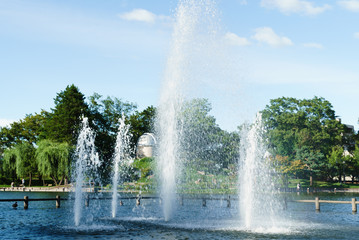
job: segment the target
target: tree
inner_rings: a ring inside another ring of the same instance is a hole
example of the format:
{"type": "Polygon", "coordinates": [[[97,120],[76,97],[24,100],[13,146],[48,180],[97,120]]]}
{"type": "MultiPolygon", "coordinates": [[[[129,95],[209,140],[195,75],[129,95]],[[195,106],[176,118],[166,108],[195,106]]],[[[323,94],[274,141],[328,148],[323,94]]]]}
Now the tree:
{"type": "Polygon", "coordinates": [[[16,171],[16,149],[14,148],[7,148],[9,149],[5,149],[3,156],[3,160],[2,164],[4,172],[5,172],[5,176],[11,177],[14,182],[17,176],[16,171]]]}
{"type": "Polygon", "coordinates": [[[28,114],[25,118],[13,123],[8,127],[4,127],[0,129],[0,156],[3,152],[6,156],[3,160],[3,172],[14,180],[15,180],[16,176],[22,177],[29,174],[29,184],[31,185],[32,176],[36,171],[36,163],[34,159],[34,145],[41,137],[48,112],[43,110],[40,114],[28,114]]]}
{"type": "Polygon", "coordinates": [[[218,126],[214,117],[208,114],[211,110],[211,106],[207,99],[193,99],[184,103],[183,109],[178,120],[180,128],[182,129],[180,136],[180,141],[183,157],[181,158],[186,159],[186,164],[212,173],[216,173],[227,167],[238,159],[238,149],[239,137],[238,133],[229,133],[223,130],[218,126]]]}
{"type": "Polygon", "coordinates": [[[352,166],[352,170],[351,172],[353,177],[355,177],[359,178],[359,146],[357,145],[356,144],[354,151],[352,153],[351,158],[352,166]]]}
{"type": "Polygon", "coordinates": [[[127,125],[131,116],[130,115],[134,113],[137,107],[134,103],[125,102],[117,98],[106,97],[106,98],[96,93],[95,93],[89,97],[89,110],[90,114],[89,118],[92,128],[96,131],[96,135],[95,144],[103,163],[99,169],[102,178],[105,179],[109,175],[111,170],[115,147],[117,133],[119,125],[119,121],[123,113],[126,119],[127,125]]]}
{"type": "Polygon", "coordinates": [[[41,137],[48,112],[42,110],[41,114],[32,114],[26,115],[26,117],[20,121],[14,122],[8,127],[4,127],[0,129],[0,143],[1,147],[0,149],[0,153],[4,151],[4,149],[9,148],[18,144],[26,142],[32,144],[36,143],[41,137]]]}
{"type": "Polygon", "coordinates": [[[344,166],[345,162],[344,154],[344,150],[343,147],[337,145],[332,147],[332,150],[328,156],[329,163],[335,170],[335,175],[340,177],[338,177],[341,183],[342,175],[342,170],[344,166]]]}
{"type": "Polygon", "coordinates": [[[131,115],[129,119],[130,127],[130,132],[132,136],[132,141],[134,147],[140,136],[147,132],[152,132],[153,130],[154,122],[155,120],[156,108],[152,106],[149,106],[141,112],[137,111],[135,113],[131,115]]]}
{"type": "Polygon", "coordinates": [[[55,99],[54,98],[55,107],[49,115],[45,125],[45,138],[50,139],[54,141],[61,142],[66,142],[75,146],[77,138],[81,121],[84,116],[88,116],[88,106],[85,102],[85,97],[79,90],[76,86],[72,85],[71,86],[67,86],[65,90],[58,93],[55,99]]]}
{"type": "Polygon", "coordinates": [[[25,142],[16,145],[15,147],[7,149],[4,154],[4,169],[10,172],[10,176],[11,174],[14,180],[14,171],[17,177],[23,177],[29,174],[29,187],[31,186],[32,178],[37,168],[35,160],[35,150],[34,146],[29,143],[25,142]]]}
{"type": "Polygon", "coordinates": [[[90,118],[94,123],[95,127],[100,131],[107,132],[116,135],[118,127],[119,120],[122,116],[123,113],[128,121],[132,113],[134,113],[137,108],[137,105],[133,103],[123,101],[117,98],[113,98],[109,97],[105,98],[99,94],[95,93],[89,97],[89,109],[91,114],[90,118]]]}
{"type": "Polygon", "coordinates": [[[315,174],[319,177],[325,178],[328,171],[328,161],[326,157],[334,145],[343,145],[343,139],[344,125],[335,119],[335,113],[331,104],[323,98],[315,97],[312,99],[306,99],[300,100],[293,98],[287,98],[283,97],[271,100],[269,105],[262,111],[262,115],[267,132],[270,144],[269,146],[273,155],[287,156],[289,161],[300,160],[307,165],[307,175],[315,174]]]}
{"type": "Polygon", "coordinates": [[[271,158],[271,161],[277,173],[279,173],[281,177],[282,182],[284,186],[288,187],[289,181],[289,177],[297,177],[298,173],[299,173],[305,169],[306,169],[306,167],[302,160],[297,160],[289,161],[289,160],[288,156],[283,157],[283,156],[278,155],[273,158],[271,158]]]}
{"type": "Polygon", "coordinates": [[[71,147],[67,142],[59,143],[49,140],[42,140],[38,142],[38,147],[36,150],[36,161],[38,166],[38,170],[41,175],[51,177],[53,180],[55,185],[61,185],[62,181],[66,178],[67,180],[70,170],[70,157],[71,147]]]}
{"type": "Polygon", "coordinates": [[[37,169],[37,165],[35,159],[35,149],[33,145],[29,143],[23,143],[16,146],[17,153],[16,166],[16,172],[18,177],[23,177],[27,175],[29,175],[29,187],[31,186],[32,180],[33,175],[36,173],[37,169]]]}

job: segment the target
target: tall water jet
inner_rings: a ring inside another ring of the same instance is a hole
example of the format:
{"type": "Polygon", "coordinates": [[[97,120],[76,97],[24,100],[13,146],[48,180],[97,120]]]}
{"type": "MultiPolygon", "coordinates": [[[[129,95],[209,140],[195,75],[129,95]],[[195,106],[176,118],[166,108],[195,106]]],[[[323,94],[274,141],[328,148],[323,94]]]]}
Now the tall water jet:
{"type": "Polygon", "coordinates": [[[273,179],[274,175],[269,163],[269,154],[265,146],[264,129],[262,123],[261,114],[258,113],[254,123],[243,128],[241,134],[240,152],[239,173],[239,192],[240,216],[243,227],[249,230],[253,230],[259,227],[262,228],[271,228],[275,227],[275,213],[279,210],[278,202],[274,195],[274,183],[273,179]]]}
{"type": "Polygon", "coordinates": [[[131,153],[130,146],[130,140],[131,136],[129,132],[130,125],[125,123],[125,117],[123,113],[121,118],[119,120],[119,126],[116,140],[115,153],[113,165],[114,172],[112,182],[113,183],[112,190],[113,190],[112,197],[112,217],[114,218],[116,217],[118,194],[118,190],[117,188],[119,183],[122,166],[128,165],[131,159],[130,154],[131,153]]]}
{"type": "Polygon", "coordinates": [[[89,185],[94,184],[98,179],[97,170],[100,165],[100,160],[95,148],[95,134],[89,126],[88,120],[87,118],[83,118],[81,130],[77,140],[76,150],[75,155],[76,161],[74,171],[73,178],[76,184],[75,191],[74,216],[74,221],[76,226],[79,226],[81,220],[83,203],[83,184],[85,180],[88,180],[89,185]]]}
{"type": "Polygon", "coordinates": [[[171,217],[174,207],[173,202],[176,196],[177,186],[177,182],[181,174],[181,167],[182,163],[181,156],[182,128],[180,116],[184,103],[188,97],[190,90],[189,86],[198,81],[202,78],[200,69],[206,69],[210,65],[208,60],[205,64],[203,55],[207,53],[209,48],[206,43],[212,42],[211,35],[215,32],[213,28],[208,32],[208,22],[213,16],[214,2],[210,0],[204,0],[200,1],[192,0],[180,0],[176,11],[174,28],[171,47],[167,62],[157,115],[156,126],[156,135],[159,137],[157,163],[161,186],[160,192],[163,202],[163,211],[165,220],[168,221],[171,217]]]}

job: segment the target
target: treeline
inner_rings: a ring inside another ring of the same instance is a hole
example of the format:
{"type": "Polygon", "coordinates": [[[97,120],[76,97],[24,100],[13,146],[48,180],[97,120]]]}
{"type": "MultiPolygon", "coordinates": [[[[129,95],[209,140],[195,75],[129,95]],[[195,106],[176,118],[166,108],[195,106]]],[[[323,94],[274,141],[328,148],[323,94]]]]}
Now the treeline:
{"type": "MultiPolygon", "coordinates": [[[[136,145],[138,138],[144,133],[153,131],[156,108],[152,106],[148,107],[142,111],[138,111],[136,104],[124,101],[114,97],[104,97],[96,93],[86,98],[75,85],[71,85],[56,95],[54,99],[54,108],[49,111],[43,110],[39,113],[30,114],[20,121],[12,123],[9,127],[0,128],[0,182],[8,184],[24,177],[29,179],[29,185],[34,175],[39,180],[51,178],[56,185],[63,184],[71,180],[71,171],[75,146],[83,117],[88,117],[91,128],[96,132],[95,144],[102,163],[99,170],[104,184],[110,179],[117,132],[119,125],[119,120],[124,113],[132,135],[131,142],[132,148],[136,145]]],[[[282,178],[282,183],[287,184],[289,178],[302,178],[328,180],[343,179],[344,175],[351,176],[353,180],[358,180],[359,174],[359,135],[336,119],[335,112],[331,104],[323,98],[303,99],[288,98],[282,97],[273,100],[261,111],[271,162],[282,178]]],[[[211,106],[207,99],[192,99],[185,103],[179,116],[178,125],[181,130],[178,137],[182,150],[179,156],[184,167],[183,177],[189,179],[195,178],[198,171],[204,172],[211,175],[234,176],[237,172],[239,156],[240,130],[245,126],[239,126],[237,131],[229,132],[221,129],[216,122],[216,118],[210,115],[211,106]]]]}
{"type": "MultiPolygon", "coordinates": [[[[54,99],[54,107],[50,112],[42,110],[40,114],[30,114],[20,121],[12,123],[9,127],[0,128],[0,173],[1,181],[8,184],[12,181],[18,181],[24,177],[29,179],[29,186],[34,175],[40,180],[51,178],[55,185],[67,183],[71,180],[71,171],[76,143],[83,117],[88,117],[91,128],[96,132],[95,146],[102,163],[99,170],[103,184],[108,183],[111,178],[116,139],[120,118],[125,114],[126,124],[130,124],[131,146],[134,149],[139,137],[146,132],[152,132],[154,128],[154,123],[156,108],[152,106],[148,107],[142,111],[138,111],[136,104],[122,101],[118,98],[104,97],[96,93],[86,99],[76,86],[72,85],[56,95],[54,99]]],[[[222,130],[218,125],[215,118],[209,114],[211,110],[211,106],[207,99],[193,99],[185,103],[179,116],[180,136],[181,153],[180,158],[185,159],[182,164],[192,171],[203,171],[212,174],[235,172],[235,164],[238,159],[238,153],[239,133],[222,130]]]]}
{"type": "Polygon", "coordinates": [[[76,86],[71,85],[56,95],[54,99],[54,108],[49,111],[43,110],[39,113],[30,114],[20,121],[12,123],[9,127],[2,127],[0,130],[0,176],[3,183],[8,183],[24,177],[29,178],[29,185],[31,185],[31,180],[35,175],[39,179],[51,178],[56,185],[61,184],[70,180],[72,155],[74,151],[83,116],[88,118],[92,129],[96,131],[96,138],[95,142],[98,152],[103,163],[101,167],[101,175],[105,178],[111,173],[111,164],[117,131],[119,124],[119,120],[123,113],[125,115],[127,123],[131,125],[130,133],[132,134],[132,139],[131,144],[134,146],[139,138],[143,133],[151,131],[153,121],[155,114],[155,108],[151,106],[142,111],[137,111],[137,105],[133,103],[123,101],[117,98],[109,97],[104,97],[96,93],[86,99],[85,97],[76,86]]]}
{"type": "Polygon", "coordinates": [[[337,180],[341,181],[347,176],[351,176],[353,181],[359,179],[359,150],[358,146],[359,142],[358,137],[353,128],[341,123],[340,119],[336,119],[335,112],[331,104],[323,98],[315,97],[312,99],[306,99],[300,100],[293,98],[287,98],[283,97],[271,100],[262,113],[263,119],[267,132],[268,140],[268,144],[272,157],[272,162],[278,172],[282,174],[282,179],[285,185],[289,178],[304,178],[311,179],[311,185],[313,178],[329,181],[337,180]]]}

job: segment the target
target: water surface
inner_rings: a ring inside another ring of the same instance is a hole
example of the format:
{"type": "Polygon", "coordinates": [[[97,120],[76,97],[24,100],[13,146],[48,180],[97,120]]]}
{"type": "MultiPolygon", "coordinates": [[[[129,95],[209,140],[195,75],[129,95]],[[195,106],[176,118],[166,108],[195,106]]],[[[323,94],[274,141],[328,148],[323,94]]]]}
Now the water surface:
{"type": "MultiPolygon", "coordinates": [[[[169,222],[164,221],[162,209],[157,199],[142,199],[140,206],[136,206],[135,200],[124,200],[124,205],[117,208],[116,218],[112,218],[111,209],[111,200],[90,200],[90,207],[83,206],[83,215],[79,225],[75,227],[73,208],[74,200],[62,201],[59,209],[55,209],[55,201],[45,202],[29,202],[29,210],[23,210],[23,202],[18,202],[19,208],[13,209],[10,202],[0,202],[0,225],[1,239],[149,239],[358,239],[359,233],[359,215],[351,213],[351,204],[321,204],[321,212],[315,212],[314,203],[304,203],[288,202],[287,210],[280,211],[276,223],[263,222],[255,229],[246,229],[239,217],[238,202],[233,201],[230,208],[227,208],[227,202],[217,200],[207,201],[207,207],[202,207],[202,199],[192,200],[184,199],[184,206],[176,205],[177,211],[169,222]]],[[[0,198],[23,198],[25,194],[32,198],[56,197],[57,193],[0,192],[0,198]]],[[[359,197],[351,194],[320,194],[320,199],[343,200],[350,201],[352,197],[359,197]]],[[[300,194],[287,194],[287,199],[314,199],[314,195],[300,194]]],[[[62,198],[71,198],[68,193],[60,193],[62,198]]]]}

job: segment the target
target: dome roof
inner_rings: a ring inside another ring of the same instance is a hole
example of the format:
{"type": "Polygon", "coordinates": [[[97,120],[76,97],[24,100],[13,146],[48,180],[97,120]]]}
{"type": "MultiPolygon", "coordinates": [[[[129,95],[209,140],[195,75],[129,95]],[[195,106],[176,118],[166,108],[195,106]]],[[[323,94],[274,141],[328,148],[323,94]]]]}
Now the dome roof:
{"type": "Polygon", "coordinates": [[[144,133],[143,135],[139,137],[137,144],[137,146],[154,146],[156,144],[156,140],[154,136],[154,134],[150,133],[144,133]]]}

